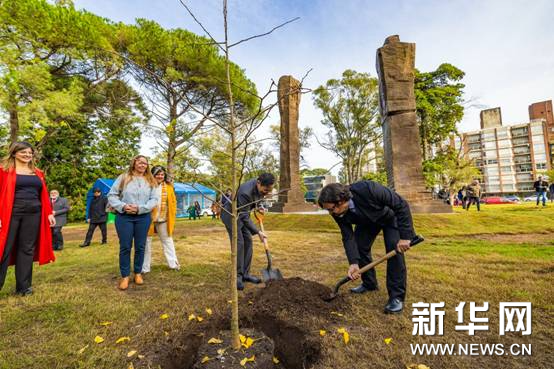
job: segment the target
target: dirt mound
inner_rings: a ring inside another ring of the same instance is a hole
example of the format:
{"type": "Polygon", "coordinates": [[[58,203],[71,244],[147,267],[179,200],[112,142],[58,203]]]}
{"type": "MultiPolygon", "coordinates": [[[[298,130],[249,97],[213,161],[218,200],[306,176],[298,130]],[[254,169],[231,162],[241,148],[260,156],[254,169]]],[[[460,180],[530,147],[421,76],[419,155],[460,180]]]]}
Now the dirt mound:
{"type": "MultiPolygon", "coordinates": [[[[272,340],[274,345],[274,355],[281,362],[274,368],[285,369],[305,369],[310,368],[320,359],[322,347],[318,328],[336,321],[339,312],[347,308],[345,300],[340,296],[330,302],[326,302],[322,299],[330,295],[332,289],[316,282],[295,278],[270,282],[265,288],[254,289],[244,294],[240,300],[240,325],[242,333],[251,328],[261,332],[272,340]]],[[[215,337],[227,340],[222,331],[229,329],[230,306],[227,304],[226,308],[217,309],[222,315],[212,317],[209,325],[204,325],[201,330],[197,327],[184,327],[184,334],[163,347],[152,348],[157,358],[152,364],[161,366],[165,369],[192,369],[196,361],[201,360],[204,356],[217,357],[213,352],[202,351],[209,339],[215,337]]],[[[224,364],[219,360],[205,363],[215,367],[229,367],[229,360],[224,364]]]]}
{"type": "Polygon", "coordinates": [[[332,312],[337,310],[344,305],[344,301],[340,296],[335,300],[328,302],[324,301],[324,298],[328,297],[332,291],[329,287],[319,284],[319,283],[299,278],[290,278],[282,280],[270,282],[265,288],[249,292],[241,299],[241,305],[246,315],[266,314],[275,317],[280,315],[296,317],[300,317],[304,315],[309,315],[313,317],[328,316],[332,312]]]}

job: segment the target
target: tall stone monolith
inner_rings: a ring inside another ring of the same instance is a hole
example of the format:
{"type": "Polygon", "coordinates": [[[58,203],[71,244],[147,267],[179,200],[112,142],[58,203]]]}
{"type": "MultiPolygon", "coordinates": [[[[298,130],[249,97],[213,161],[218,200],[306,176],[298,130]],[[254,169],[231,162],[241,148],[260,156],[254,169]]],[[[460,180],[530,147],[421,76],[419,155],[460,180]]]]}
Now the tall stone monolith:
{"type": "Polygon", "coordinates": [[[409,202],[412,212],[419,213],[427,213],[452,212],[452,208],[441,201],[433,199],[430,191],[426,189],[423,173],[419,131],[416,115],[416,105],[414,87],[415,71],[415,43],[401,42],[398,35],[387,37],[383,46],[377,50],[377,56],[376,61],[379,80],[380,106],[383,130],[385,160],[388,180],[388,186],[392,188],[409,202]]]}

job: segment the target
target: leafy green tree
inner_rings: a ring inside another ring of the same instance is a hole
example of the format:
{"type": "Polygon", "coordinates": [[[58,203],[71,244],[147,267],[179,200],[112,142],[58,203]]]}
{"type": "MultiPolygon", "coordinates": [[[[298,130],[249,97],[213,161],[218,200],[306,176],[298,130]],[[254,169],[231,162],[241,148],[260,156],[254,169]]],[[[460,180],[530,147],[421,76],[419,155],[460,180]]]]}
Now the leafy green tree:
{"type": "Polygon", "coordinates": [[[465,73],[451,64],[445,63],[439,66],[435,71],[429,72],[420,72],[416,69],[415,78],[415,86],[416,108],[420,132],[420,137],[423,156],[424,161],[430,159],[432,155],[432,148],[440,145],[452,135],[457,133],[456,125],[462,120],[464,110],[462,103],[463,103],[463,88],[466,86],[460,82],[463,78],[465,73]]]}
{"type": "Polygon", "coordinates": [[[117,70],[117,61],[113,57],[111,46],[112,25],[107,23],[104,19],[84,11],[79,11],[74,8],[71,1],[61,1],[57,6],[43,0],[0,1],[0,107],[9,117],[10,141],[16,141],[20,136],[31,138],[39,148],[60,129],[67,128],[66,124],[68,120],[79,119],[79,113],[87,85],[112,76],[117,70]]]}
{"type": "MultiPolygon", "coordinates": [[[[150,127],[159,145],[167,155],[167,167],[169,174],[175,171],[175,158],[181,148],[190,144],[194,136],[213,126],[212,122],[224,119],[229,109],[225,83],[226,77],[225,60],[218,52],[218,48],[205,38],[183,29],[166,30],[153,21],[139,19],[135,26],[121,27],[119,39],[124,40],[122,51],[137,82],[143,86],[141,91],[150,108],[150,112],[154,120],[150,127]]],[[[235,64],[231,63],[230,68],[237,111],[253,108],[256,102],[256,92],[254,84],[246,78],[243,71],[235,64]]]]}
{"type": "Polygon", "coordinates": [[[450,204],[454,204],[454,197],[463,186],[468,184],[474,179],[480,177],[481,173],[475,166],[474,162],[463,157],[462,153],[451,146],[445,146],[442,150],[437,153],[434,158],[424,161],[423,166],[424,176],[428,187],[433,187],[437,185],[449,192],[450,196],[450,204]]]}
{"type": "Polygon", "coordinates": [[[322,147],[333,152],[342,160],[344,179],[346,183],[354,182],[362,177],[364,161],[372,144],[376,146],[380,145],[382,131],[379,117],[378,80],[366,73],[361,73],[351,70],[347,70],[342,73],[342,78],[328,80],[325,85],[318,87],[314,92],[314,104],[323,114],[322,124],[327,128],[326,140],[320,143],[322,147]]]}

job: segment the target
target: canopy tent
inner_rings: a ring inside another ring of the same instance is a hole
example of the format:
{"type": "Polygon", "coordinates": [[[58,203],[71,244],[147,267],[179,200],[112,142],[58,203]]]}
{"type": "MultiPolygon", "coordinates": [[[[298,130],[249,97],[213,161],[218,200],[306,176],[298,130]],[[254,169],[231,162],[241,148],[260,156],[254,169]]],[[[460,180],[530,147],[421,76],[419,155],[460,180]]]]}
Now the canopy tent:
{"type": "MultiPolygon", "coordinates": [[[[213,201],[215,201],[217,195],[216,191],[203,185],[196,183],[174,183],[174,186],[177,199],[177,217],[188,217],[187,208],[196,201],[198,201],[202,208],[210,207],[213,201]]],[[[97,187],[101,190],[104,195],[107,195],[115,180],[102,178],[96,180],[93,185],[89,190],[87,194],[86,207],[86,212],[87,220],[90,204],[93,197],[93,189],[97,187]]],[[[113,222],[113,215],[110,214],[108,222],[113,222]]]]}

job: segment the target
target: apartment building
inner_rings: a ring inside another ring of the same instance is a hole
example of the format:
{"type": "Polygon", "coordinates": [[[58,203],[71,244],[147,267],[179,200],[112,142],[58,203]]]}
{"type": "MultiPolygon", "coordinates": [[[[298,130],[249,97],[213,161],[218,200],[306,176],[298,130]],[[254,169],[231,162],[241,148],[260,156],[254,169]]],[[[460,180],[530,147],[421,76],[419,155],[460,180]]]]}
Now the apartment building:
{"type": "Polygon", "coordinates": [[[545,119],[534,119],[529,122],[507,126],[503,126],[500,108],[493,108],[481,112],[481,130],[464,133],[461,138],[456,138],[455,144],[458,149],[461,145],[465,157],[474,160],[477,167],[481,173],[484,190],[488,195],[522,193],[531,191],[538,172],[551,168],[547,123],[545,119]]]}

